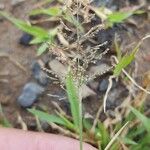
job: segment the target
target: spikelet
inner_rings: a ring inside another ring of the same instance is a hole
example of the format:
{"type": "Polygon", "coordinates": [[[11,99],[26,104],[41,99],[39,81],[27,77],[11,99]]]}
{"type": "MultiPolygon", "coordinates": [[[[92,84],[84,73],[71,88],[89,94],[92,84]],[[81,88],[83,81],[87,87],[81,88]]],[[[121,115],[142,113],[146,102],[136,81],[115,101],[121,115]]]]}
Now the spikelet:
{"type": "Polygon", "coordinates": [[[76,2],[77,1],[66,1],[65,0],[66,4],[64,4],[66,10],[71,14],[68,14],[76,18],[78,22],[78,26],[77,23],[72,22],[72,26],[70,22],[67,22],[64,18],[60,18],[60,24],[59,29],[57,35],[57,44],[53,45],[51,45],[49,49],[49,53],[55,56],[55,59],[60,60],[58,61],[70,67],[73,73],[75,80],[79,80],[85,82],[92,80],[98,76],[100,76],[111,70],[114,66],[109,66],[106,70],[102,70],[102,71],[92,75],[87,75],[87,70],[90,66],[91,64],[95,64],[110,51],[109,50],[108,48],[101,52],[101,47],[107,47],[108,42],[106,40],[105,42],[100,44],[94,40],[99,32],[100,30],[104,29],[104,25],[103,24],[99,24],[92,27],[88,30],[86,28],[86,24],[87,22],[91,22],[92,18],[96,15],[92,13],[88,10],[90,10],[88,6],[90,2],[86,0],[86,2],[83,0],[82,1],[79,9],[78,6],[76,2]],[[84,33],[76,29],[80,26],[84,27],[85,32],[84,33]],[[82,5],[83,1],[84,1],[84,5],[82,5]],[[78,18],[77,14],[79,14],[78,18]]]}

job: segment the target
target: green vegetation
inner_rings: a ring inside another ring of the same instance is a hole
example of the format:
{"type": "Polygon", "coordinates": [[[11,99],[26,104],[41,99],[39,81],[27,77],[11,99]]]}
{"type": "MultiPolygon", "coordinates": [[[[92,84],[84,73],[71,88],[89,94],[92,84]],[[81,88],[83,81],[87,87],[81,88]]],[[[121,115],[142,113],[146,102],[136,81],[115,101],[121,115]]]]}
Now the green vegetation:
{"type": "Polygon", "coordinates": [[[120,56],[118,56],[119,62],[116,66],[114,70],[114,76],[119,76],[122,70],[122,69],[126,68],[130,63],[131,65],[131,63],[134,59],[136,54],[139,49],[139,46],[141,45],[136,46],[136,48],[129,54],[124,55],[126,56],[121,57],[119,53],[118,55],[120,56]]]}
{"type": "Polygon", "coordinates": [[[7,127],[12,127],[12,126],[8,120],[5,116],[2,109],[2,106],[0,104],[0,126],[7,127]]]}
{"type": "MultiPolygon", "coordinates": [[[[130,113],[126,116],[122,122],[118,122],[113,128],[113,132],[117,133],[112,137],[110,131],[106,128],[104,124],[99,121],[93,133],[91,130],[92,126],[92,123],[88,120],[84,118],[82,118],[83,128],[83,141],[89,141],[96,146],[98,146],[100,150],[105,150],[109,149],[114,150],[119,148],[120,144],[124,143],[124,145],[126,145],[132,150],[137,150],[143,147],[143,145],[145,149],[150,144],[149,140],[150,134],[150,126],[149,128],[150,119],[146,117],[141,112],[136,109],[132,107],[130,107],[130,113]],[[135,140],[139,137],[145,137],[138,140],[139,141],[135,140]],[[122,131],[126,130],[126,132],[125,133],[122,131]]],[[[36,116],[41,120],[43,120],[49,123],[49,124],[54,123],[60,125],[71,132],[75,133],[77,135],[74,137],[79,138],[80,136],[80,123],[79,121],[81,116],[79,114],[79,102],[77,94],[75,88],[74,84],[73,79],[69,74],[66,81],[67,90],[70,106],[72,117],[72,119],[67,116],[63,114],[58,113],[57,115],[51,115],[45,112],[33,109],[29,109],[29,113],[30,112],[36,116]]]]}
{"type": "Polygon", "coordinates": [[[130,17],[135,14],[141,14],[145,12],[143,11],[137,10],[131,11],[125,12],[127,11],[114,11],[114,12],[104,7],[99,7],[101,8],[92,8],[97,15],[98,16],[103,20],[103,24],[104,23],[106,28],[111,27],[115,24],[119,23],[123,23],[125,21],[130,17]]]}
{"type": "MultiPolygon", "coordinates": [[[[150,124],[150,119],[144,115],[140,108],[136,108],[130,107],[128,111],[127,115],[123,116],[122,120],[117,122],[108,129],[108,124],[105,124],[99,120],[96,126],[93,131],[93,121],[86,119],[82,116],[82,101],[80,97],[80,93],[78,92],[79,86],[76,85],[80,79],[77,81],[73,78],[73,73],[75,72],[71,67],[71,70],[66,77],[66,81],[65,84],[69,102],[70,103],[71,117],[61,113],[60,111],[55,114],[49,114],[49,113],[34,109],[28,109],[29,112],[36,116],[41,120],[45,121],[51,125],[54,124],[61,126],[65,130],[66,130],[76,138],[80,139],[81,144],[80,147],[82,150],[82,141],[88,142],[99,148],[99,150],[117,150],[122,145],[132,150],[139,150],[141,149],[146,150],[150,145],[150,140],[149,142],[150,134],[150,129],[149,122],[150,124]]],[[[41,55],[50,47],[55,45],[55,40],[58,33],[60,29],[60,24],[51,29],[47,30],[43,28],[38,26],[32,25],[28,22],[23,21],[15,18],[8,14],[4,12],[0,11],[0,15],[4,16],[7,19],[11,22],[21,30],[32,35],[34,38],[30,43],[35,45],[40,44],[40,45],[37,51],[37,55],[41,55]]],[[[65,21],[73,26],[73,29],[79,30],[79,33],[75,33],[81,35],[88,35],[84,38],[90,38],[87,36],[91,33],[86,34],[82,22],[81,24],[77,17],[75,17],[71,11],[64,6],[55,6],[55,7],[36,9],[29,13],[30,16],[39,15],[45,15],[49,18],[53,18],[65,21]]],[[[127,19],[134,14],[141,13],[136,11],[132,12],[113,12],[107,11],[107,13],[104,12],[104,8],[91,8],[95,13],[95,14],[101,18],[105,26],[105,28],[110,27],[117,23],[121,23],[127,19]]],[[[118,77],[123,69],[127,67],[133,61],[136,54],[138,50],[140,45],[138,44],[132,52],[123,56],[120,51],[119,46],[115,40],[115,44],[117,52],[117,57],[119,61],[115,67],[113,71],[113,76],[118,77]]],[[[11,126],[5,118],[1,121],[4,126],[11,126]]],[[[79,44],[83,42],[79,41],[75,43],[79,44]]],[[[81,45],[75,45],[75,48],[79,46],[81,45]]],[[[50,0],[46,2],[53,2],[50,0]]],[[[90,62],[93,59],[89,59],[90,62]]],[[[58,1],[61,3],[63,1],[58,1]]],[[[76,68],[77,70],[81,68],[76,68]]],[[[95,51],[92,53],[95,54],[95,51]]]]}

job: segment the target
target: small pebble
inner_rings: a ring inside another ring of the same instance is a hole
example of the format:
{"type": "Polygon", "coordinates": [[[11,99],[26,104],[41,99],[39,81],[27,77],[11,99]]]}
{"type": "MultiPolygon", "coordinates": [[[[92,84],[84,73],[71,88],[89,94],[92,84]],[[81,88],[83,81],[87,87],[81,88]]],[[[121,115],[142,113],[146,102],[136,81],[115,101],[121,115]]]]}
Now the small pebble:
{"type": "Polygon", "coordinates": [[[104,79],[100,82],[99,87],[99,91],[104,92],[107,90],[109,82],[108,79],[104,79]]]}
{"type": "MultiPolygon", "coordinates": [[[[99,87],[99,91],[101,92],[105,92],[107,90],[109,83],[108,78],[105,78],[100,82],[99,87]]],[[[115,88],[117,84],[113,79],[113,84],[111,89],[115,88]]]]}
{"type": "Polygon", "coordinates": [[[46,86],[48,83],[48,78],[46,74],[42,69],[39,63],[35,62],[32,64],[32,73],[34,77],[37,81],[39,83],[44,86],[46,86]]]}
{"type": "Polygon", "coordinates": [[[21,106],[25,108],[27,107],[31,107],[33,103],[37,101],[38,97],[38,96],[44,92],[44,88],[36,83],[30,82],[28,83],[24,86],[24,87],[22,92],[18,99],[18,101],[17,101],[20,105],[21,106]]]}
{"type": "Polygon", "coordinates": [[[115,28],[107,28],[109,29],[104,29],[100,30],[97,34],[97,41],[101,44],[107,41],[109,43],[103,47],[105,48],[103,49],[110,48],[111,47],[113,40],[114,42],[115,28]]]}
{"type": "Polygon", "coordinates": [[[41,126],[44,131],[46,131],[50,130],[50,126],[47,122],[43,121],[41,121],[41,126]]]}
{"type": "Polygon", "coordinates": [[[94,0],[93,3],[94,5],[98,7],[102,6],[106,6],[110,0],[94,0]]]}
{"type": "Polygon", "coordinates": [[[106,105],[106,109],[109,110],[111,110],[109,109],[113,110],[121,104],[128,95],[128,91],[123,85],[119,85],[117,86],[110,91],[107,99],[106,105]]]}
{"type": "Polygon", "coordinates": [[[24,32],[20,39],[19,43],[24,46],[30,46],[30,43],[33,37],[32,35],[25,33],[24,32]]]}
{"type": "Polygon", "coordinates": [[[97,7],[106,7],[112,10],[116,10],[116,6],[114,2],[114,0],[93,0],[92,5],[96,6],[97,7]]]}
{"type": "Polygon", "coordinates": [[[109,110],[114,110],[116,107],[114,100],[115,101],[113,98],[113,102],[109,97],[106,102],[106,109],[109,110]]]}
{"type": "Polygon", "coordinates": [[[98,25],[103,22],[101,20],[98,16],[95,16],[95,17],[91,19],[91,25],[94,26],[98,25]]]}

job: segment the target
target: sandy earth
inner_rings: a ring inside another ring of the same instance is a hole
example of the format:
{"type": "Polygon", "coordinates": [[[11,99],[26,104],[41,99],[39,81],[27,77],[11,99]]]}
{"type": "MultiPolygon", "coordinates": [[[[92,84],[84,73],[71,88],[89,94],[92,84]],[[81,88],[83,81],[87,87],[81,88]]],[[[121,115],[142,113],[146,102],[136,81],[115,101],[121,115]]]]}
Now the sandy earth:
{"type": "MultiPolygon", "coordinates": [[[[0,21],[0,101],[2,104],[5,114],[8,119],[14,126],[18,126],[17,121],[17,113],[19,112],[28,126],[34,126],[34,122],[30,121],[35,119],[25,110],[21,108],[17,105],[16,100],[19,95],[22,88],[25,83],[30,80],[33,80],[31,74],[31,66],[32,62],[36,59],[36,47],[34,46],[25,47],[19,44],[19,39],[22,35],[22,32],[13,26],[12,24],[5,20],[0,21]],[[23,70],[18,66],[17,66],[10,60],[6,57],[3,57],[5,54],[9,55],[13,60],[21,65],[25,70],[23,70]]],[[[137,72],[138,76],[140,76],[147,71],[150,70],[150,51],[149,47],[150,39],[144,41],[141,47],[141,49],[138,53],[137,58],[136,56],[137,63],[139,67],[137,72]]],[[[5,4],[5,10],[11,12],[15,17],[23,19],[27,19],[27,12],[32,9],[35,3],[35,0],[27,0],[23,3],[14,7],[10,4],[10,0],[1,0],[0,3],[5,4]]],[[[132,27],[133,33],[128,40],[124,39],[124,45],[130,44],[133,42],[137,42],[148,33],[150,32],[149,20],[146,20],[143,26],[138,29],[136,27],[132,27]]],[[[51,113],[54,107],[52,105],[50,101],[52,99],[45,95],[44,94],[39,100],[37,105],[47,106],[47,107],[51,113]]],[[[86,102],[85,101],[85,106],[87,106],[87,110],[92,113],[95,113],[97,109],[97,98],[93,98],[86,102]]],[[[50,92],[55,93],[59,92],[59,88],[56,86],[49,85],[46,93],[50,92]]]]}

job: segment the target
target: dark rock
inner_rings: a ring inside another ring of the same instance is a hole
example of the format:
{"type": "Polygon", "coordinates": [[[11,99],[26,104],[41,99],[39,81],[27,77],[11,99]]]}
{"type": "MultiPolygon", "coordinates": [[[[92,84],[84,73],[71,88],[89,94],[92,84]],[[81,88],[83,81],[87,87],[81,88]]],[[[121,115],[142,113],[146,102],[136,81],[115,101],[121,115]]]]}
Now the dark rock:
{"type": "Polygon", "coordinates": [[[104,29],[100,30],[97,34],[97,39],[95,40],[97,40],[99,44],[101,44],[107,41],[108,43],[108,44],[101,48],[104,48],[105,51],[106,48],[110,48],[114,40],[115,33],[115,29],[113,28],[107,28],[109,29],[104,29]]]}
{"type": "Polygon", "coordinates": [[[37,101],[39,95],[43,93],[44,92],[44,88],[36,83],[30,82],[28,83],[24,86],[24,87],[22,92],[18,99],[18,101],[17,101],[19,105],[25,108],[28,107],[32,106],[32,104],[36,101],[37,101]]]}
{"type": "Polygon", "coordinates": [[[95,17],[91,19],[91,23],[92,27],[102,23],[101,19],[99,19],[101,18],[95,15],[95,17]]]}
{"type": "Polygon", "coordinates": [[[70,103],[65,100],[66,101],[60,101],[60,105],[62,109],[66,112],[66,114],[71,116],[70,103]]]}
{"type": "MultiPolygon", "coordinates": [[[[117,0],[119,1],[115,0],[93,0],[92,5],[96,6],[97,7],[106,7],[112,10],[118,10],[126,6],[127,1],[125,0],[117,0]]],[[[128,0],[131,1],[135,1],[133,0],[128,0]]],[[[136,1],[138,0],[134,0],[136,1]]]]}
{"type": "Polygon", "coordinates": [[[119,86],[111,90],[109,93],[106,104],[106,109],[108,110],[112,110],[119,106],[124,100],[128,95],[128,91],[124,86],[120,85],[119,86]]]}
{"type": "MultiPolygon", "coordinates": [[[[105,79],[102,79],[99,85],[99,89],[97,89],[101,92],[105,92],[107,90],[109,83],[108,78],[103,78],[105,79]]],[[[115,88],[117,84],[115,80],[113,80],[113,84],[111,89],[115,88]]]]}
{"type": "Polygon", "coordinates": [[[37,130],[37,126],[36,121],[31,120],[30,119],[27,123],[28,130],[36,131],[37,130]]]}
{"type": "Polygon", "coordinates": [[[19,42],[21,45],[28,46],[30,45],[30,42],[33,38],[33,36],[29,34],[25,33],[23,33],[23,35],[21,37],[19,42]]]}
{"type": "Polygon", "coordinates": [[[30,15],[29,18],[31,21],[31,23],[34,19],[35,20],[41,19],[41,15],[30,15]]]}
{"type": "Polygon", "coordinates": [[[93,5],[97,7],[107,7],[112,10],[116,10],[117,8],[114,2],[114,0],[95,0],[92,2],[92,6],[93,5]]]}
{"type": "MultiPolygon", "coordinates": [[[[24,113],[24,115],[22,114],[20,115],[23,115],[23,120],[24,121],[26,125],[28,130],[37,131],[37,127],[36,118],[31,115],[31,116],[28,114],[25,115],[24,113]]],[[[21,124],[19,120],[18,122],[20,124],[21,124]]]]}
{"type": "Polygon", "coordinates": [[[39,83],[44,86],[46,86],[48,83],[48,79],[47,75],[42,69],[39,63],[35,62],[32,64],[32,73],[34,77],[37,81],[39,83]]]}
{"type": "Polygon", "coordinates": [[[106,102],[106,109],[109,110],[114,110],[116,106],[114,101],[116,100],[108,98],[106,102]]]}
{"type": "Polygon", "coordinates": [[[109,82],[108,79],[104,79],[100,82],[99,87],[99,91],[104,92],[107,90],[109,82]]]}
{"type": "Polygon", "coordinates": [[[102,6],[106,6],[107,5],[109,1],[113,1],[111,0],[94,0],[92,4],[98,7],[102,6]]]}
{"type": "Polygon", "coordinates": [[[50,125],[46,122],[45,121],[41,121],[41,126],[42,128],[45,132],[49,130],[50,129],[50,125]]]}

